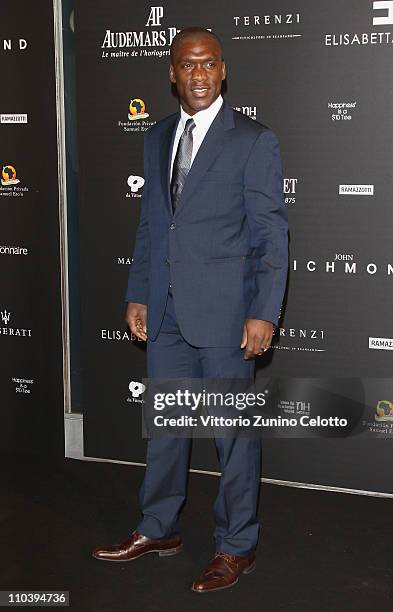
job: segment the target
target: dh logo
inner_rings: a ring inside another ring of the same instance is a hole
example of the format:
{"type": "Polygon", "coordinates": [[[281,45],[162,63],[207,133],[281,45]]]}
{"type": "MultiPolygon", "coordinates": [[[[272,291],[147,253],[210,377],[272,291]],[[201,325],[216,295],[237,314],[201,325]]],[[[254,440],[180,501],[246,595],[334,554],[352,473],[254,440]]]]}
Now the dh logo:
{"type": "Polygon", "coordinates": [[[10,312],[7,312],[7,310],[3,311],[5,312],[1,312],[1,318],[3,322],[3,323],[7,325],[10,319],[10,312]]]}
{"type": "Polygon", "coordinates": [[[151,7],[151,8],[148,19],[145,25],[148,26],[160,26],[161,24],[161,20],[163,16],[163,7],[161,6],[153,6],[155,7],[151,7]]]}
{"type": "Polygon", "coordinates": [[[146,387],[143,383],[134,381],[131,381],[129,385],[129,389],[132,394],[133,397],[138,397],[145,391],[146,387]]]}
{"type": "Polygon", "coordinates": [[[373,9],[376,10],[386,9],[389,13],[385,16],[381,17],[373,17],[373,25],[393,25],[393,0],[375,0],[373,3],[373,9]]]}

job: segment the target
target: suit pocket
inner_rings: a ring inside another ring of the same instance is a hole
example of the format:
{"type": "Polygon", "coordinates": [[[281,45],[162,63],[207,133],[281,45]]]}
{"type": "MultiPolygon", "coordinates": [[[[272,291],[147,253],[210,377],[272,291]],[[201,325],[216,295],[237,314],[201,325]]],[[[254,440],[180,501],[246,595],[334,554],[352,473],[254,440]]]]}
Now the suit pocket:
{"type": "Polygon", "coordinates": [[[251,255],[235,255],[237,256],[220,257],[216,257],[206,258],[205,263],[207,264],[218,263],[223,262],[244,261],[248,259],[254,257],[251,255]]]}
{"type": "Polygon", "coordinates": [[[227,172],[219,171],[207,171],[205,175],[205,180],[219,181],[228,182],[228,174],[227,172]]]}
{"type": "Polygon", "coordinates": [[[204,176],[202,180],[206,182],[213,182],[222,183],[226,185],[237,183],[238,185],[242,184],[240,180],[236,177],[233,177],[230,172],[222,171],[215,171],[207,171],[204,176]]]}

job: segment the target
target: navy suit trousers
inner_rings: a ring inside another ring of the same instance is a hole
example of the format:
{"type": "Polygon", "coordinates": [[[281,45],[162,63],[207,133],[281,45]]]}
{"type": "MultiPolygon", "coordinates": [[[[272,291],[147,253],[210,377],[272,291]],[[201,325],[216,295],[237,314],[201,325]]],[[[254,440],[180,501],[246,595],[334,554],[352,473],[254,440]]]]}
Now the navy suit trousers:
{"type": "MultiPolygon", "coordinates": [[[[219,491],[214,506],[215,526],[214,537],[216,550],[236,555],[246,555],[256,548],[259,529],[257,516],[261,463],[261,438],[240,436],[230,438],[216,437],[215,442],[221,473],[219,491]]],[[[179,533],[178,517],[186,498],[187,478],[191,445],[191,438],[151,438],[148,443],[145,477],[140,492],[140,502],[143,518],[137,528],[140,533],[150,538],[168,538],[179,533]]],[[[254,360],[244,360],[239,338],[239,347],[195,347],[185,340],[178,326],[172,293],[169,287],[165,311],[159,333],[155,340],[147,342],[147,366],[149,378],[253,378],[255,365],[254,360]]]]}

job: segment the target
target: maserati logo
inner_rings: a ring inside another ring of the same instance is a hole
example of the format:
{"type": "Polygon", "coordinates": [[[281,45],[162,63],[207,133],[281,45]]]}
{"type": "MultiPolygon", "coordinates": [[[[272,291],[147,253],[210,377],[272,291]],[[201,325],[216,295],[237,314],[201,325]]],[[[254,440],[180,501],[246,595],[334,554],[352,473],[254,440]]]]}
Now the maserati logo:
{"type": "Polygon", "coordinates": [[[9,312],[6,310],[3,311],[5,312],[1,312],[1,319],[3,323],[7,325],[10,319],[10,312],[9,312]]]}
{"type": "Polygon", "coordinates": [[[0,327],[0,337],[5,336],[9,337],[12,336],[17,337],[32,338],[32,329],[16,328],[8,325],[10,318],[11,313],[5,309],[5,310],[0,312],[1,318],[2,324],[3,322],[4,327],[0,327]]]}

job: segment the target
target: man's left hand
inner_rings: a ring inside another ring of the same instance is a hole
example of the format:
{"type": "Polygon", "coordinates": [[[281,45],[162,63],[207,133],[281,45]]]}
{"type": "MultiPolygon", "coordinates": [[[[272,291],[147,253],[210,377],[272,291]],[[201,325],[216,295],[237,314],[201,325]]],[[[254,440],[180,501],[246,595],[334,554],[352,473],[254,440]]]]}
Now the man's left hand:
{"type": "Polygon", "coordinates": [[[245,348],[244,355],[244,359],[252,359],[259,355],[261,355],[272,346],[271,344],[274,328],[272,323],[268,321],[252,319],[247,319],[244,324],[242,341],[241,344],[241,349],[245,348]]]}

